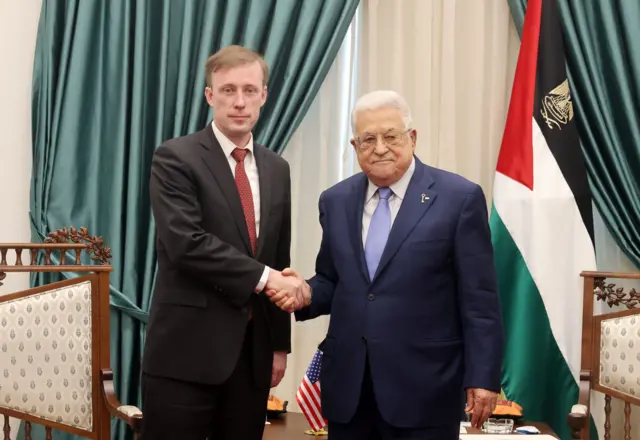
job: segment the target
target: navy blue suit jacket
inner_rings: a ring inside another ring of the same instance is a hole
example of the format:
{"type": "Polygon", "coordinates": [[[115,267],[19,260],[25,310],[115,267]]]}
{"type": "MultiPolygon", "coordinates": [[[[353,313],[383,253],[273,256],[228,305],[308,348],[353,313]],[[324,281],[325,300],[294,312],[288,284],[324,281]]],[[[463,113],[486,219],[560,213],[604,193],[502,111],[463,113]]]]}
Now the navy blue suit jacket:
{"type": "Polygon", "coordinates": [[[320,218],[323,234],[316,265],[316,274],[309,282],[313,290],[312,304],[296,313],[296,320],[302,321],[330,313],[330,324],[326,338],[320,345],[323,355],[321,378],[323,416],[332,422],[347,423],[355,413],[359,400],[366,357],[368,356],[375,395],[382,417],[393,426],[412,428],[459,422],[464,388],[483,388],[499,392],[503,346],[503,331],[485,197],[480,187],[458,175],[424,165],[416,157],[416,167],[394,224],[374,279],[369,279],[362,242],[362,215],[368,179],[362,172],[339,183],[323,193],[319,202],[320,218]]]}

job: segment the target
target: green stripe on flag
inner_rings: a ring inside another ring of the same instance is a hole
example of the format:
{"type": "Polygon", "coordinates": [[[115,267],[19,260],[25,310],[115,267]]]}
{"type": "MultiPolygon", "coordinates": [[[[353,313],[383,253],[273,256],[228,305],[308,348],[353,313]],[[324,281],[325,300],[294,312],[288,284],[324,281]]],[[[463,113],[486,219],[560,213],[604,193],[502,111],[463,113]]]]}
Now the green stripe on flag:
{"type": "MultiPolygon", "coordinates": [[[[507,230],[494,206],[492,206],[490,222],[493,243],[506,342],[502,370],[502,386],[508,400],[516,402],[523,407],[525,420],[546,422],[561,439],[571,439],[570,430],[567,424],[567,416],[573,405],[578,403],[579,388],[554,338],[542,298],[518,248],[507,230]]],[[[592,418],[591,439],[597,440],[597,433],[592,418]]],[[[579,313],[579,310],[568,310],[567,313],[579,313]]]]}

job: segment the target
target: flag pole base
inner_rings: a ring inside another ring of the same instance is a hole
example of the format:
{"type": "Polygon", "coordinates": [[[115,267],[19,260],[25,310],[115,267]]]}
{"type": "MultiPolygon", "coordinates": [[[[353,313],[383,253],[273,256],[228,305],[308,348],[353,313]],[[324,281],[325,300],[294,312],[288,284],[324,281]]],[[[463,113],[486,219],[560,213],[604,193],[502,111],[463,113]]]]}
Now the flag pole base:
{"type": "Polygon", "coordinates": [[[322,428],[323,429],[317,430],[310,429],[304,431],[304,434],[309,435],[315,436],[328,435],[328,431],[326,429],[322,428]]]}

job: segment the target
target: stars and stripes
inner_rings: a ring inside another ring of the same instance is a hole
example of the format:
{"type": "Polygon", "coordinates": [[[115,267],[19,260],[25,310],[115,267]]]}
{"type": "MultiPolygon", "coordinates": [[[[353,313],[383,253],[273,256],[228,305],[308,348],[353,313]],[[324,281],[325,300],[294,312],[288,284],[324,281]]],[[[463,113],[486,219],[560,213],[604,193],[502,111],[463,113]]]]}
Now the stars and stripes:
{"type": "Polygon", "coordinates": [[[300,408],[312,429],[316,431],[323,429],[326,424],[326,420],[322,417],[321,404],[320,370],[322,361],[322,352],[318,349],[315,354],[299,387],[296,395],[296,399],[300,408]]]}

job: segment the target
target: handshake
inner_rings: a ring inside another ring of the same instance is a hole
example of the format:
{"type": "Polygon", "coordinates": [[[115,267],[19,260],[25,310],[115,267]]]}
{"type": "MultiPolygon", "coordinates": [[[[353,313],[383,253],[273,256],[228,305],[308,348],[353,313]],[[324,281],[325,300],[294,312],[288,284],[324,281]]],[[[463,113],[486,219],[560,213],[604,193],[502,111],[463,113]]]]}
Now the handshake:
{"type": "Polygon", "coordinates": [[[284,311],[290,313],[294,312],[308,306],[311,301],[311,288],[301,276],[289,267],[281,272],[275,270],[271,270],[265,287],[267,295],[273,303],[284,311]]]}

